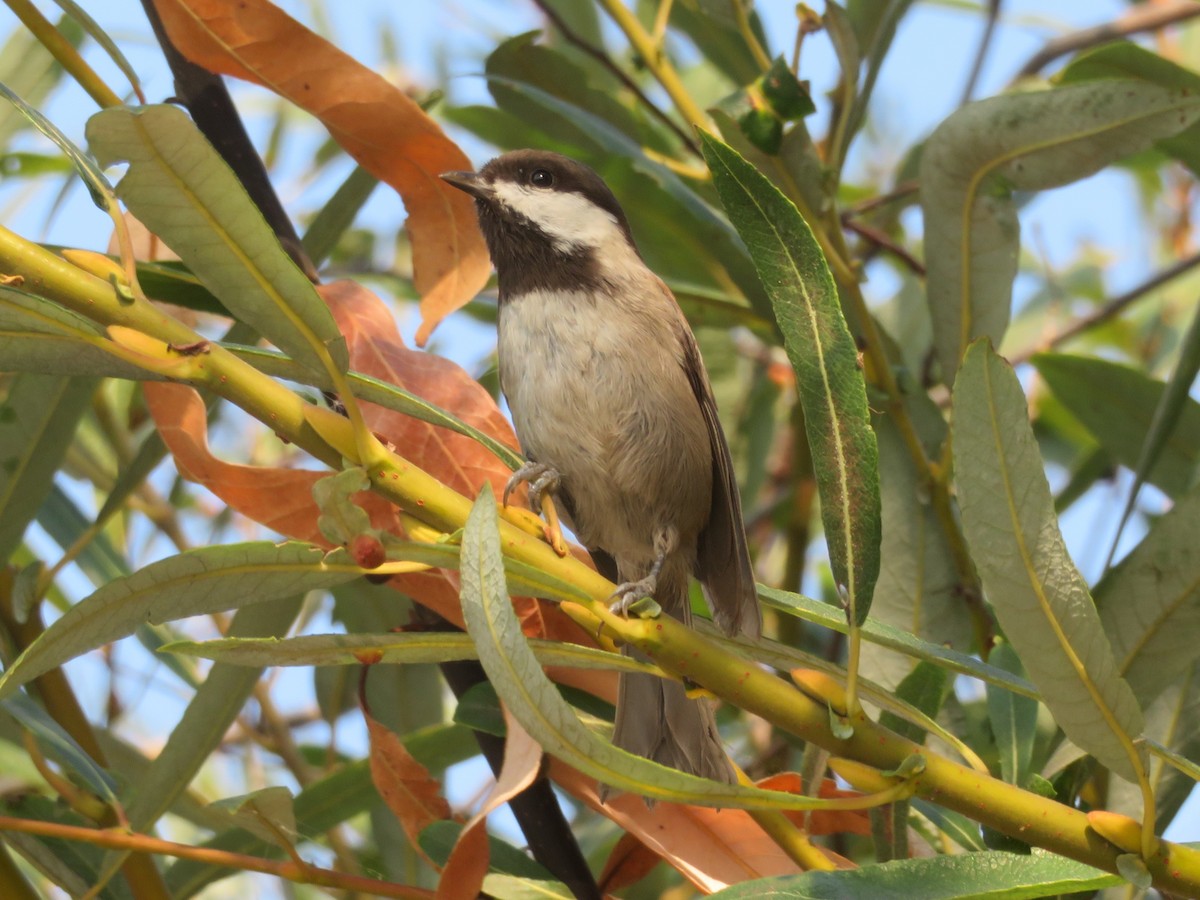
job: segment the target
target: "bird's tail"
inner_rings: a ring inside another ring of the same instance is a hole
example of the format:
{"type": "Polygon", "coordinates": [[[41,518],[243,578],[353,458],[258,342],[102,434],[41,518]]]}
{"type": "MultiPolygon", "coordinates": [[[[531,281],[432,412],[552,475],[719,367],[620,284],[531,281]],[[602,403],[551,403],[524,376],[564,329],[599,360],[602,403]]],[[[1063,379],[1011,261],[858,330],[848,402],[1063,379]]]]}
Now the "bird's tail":
{"type": "MultiPolygon", "coordinates": [[[[721,743],[712,706],[706,700],[689,698],[682,683],[642,673],[622,673],[620,677],[613,743],[622,749],[684,772],[728,783],[736,782],[734,771],[721,743]]],[[[656,598],[665,611],[690,624],[686,577],[661,579],[656,598]],[[663,598],[669,595],[683,600],[664,604],[663,598]]],[[[599,794],[603,802],[611,791],[603,785],[599,794]]],[[[625,652],[637,656],[641,655],[626,646],[625,652]]]]}

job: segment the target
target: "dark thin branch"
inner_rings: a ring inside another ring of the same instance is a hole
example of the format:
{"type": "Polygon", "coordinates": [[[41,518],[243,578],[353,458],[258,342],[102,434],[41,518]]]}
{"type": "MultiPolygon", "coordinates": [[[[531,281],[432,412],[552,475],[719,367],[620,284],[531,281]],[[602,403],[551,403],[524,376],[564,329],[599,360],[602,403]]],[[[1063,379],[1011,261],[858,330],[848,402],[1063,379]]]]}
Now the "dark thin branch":
{"type": "Polygon", "coordinates": [[[920,277],[924,277],[926,273],[926,266],[901,245],[892,240],[886,233],[857,219],[851,218],[843,218],[843,225],[846,229],[860,236],[881,249],[894,255],[920,277]]]}
{"type": "Polygon", "coordinates": [[[665,112],[656,106],[630,76],[622,70],[603,49],[594,46],[571,28],[554,8],[544,0],[532,0],[535,4],[569,43],[596,60],[638,98],[639,102],[645,106],[647,110],[669,128],[688,149],[697,156],[701,155],[699,146],[693,138],[665,112]]]}
{"type": "MultiPolygon", "coordinates": [[[[564,884],[579,900],[601,900],[602,895],[549,782],[544,776],[540,776],[525,790],[507,803],[524,835],[533,858],[564,884]]],[[[488,680],[479,662],[473,660],[438,664],[443,676],[456,697],[460,698],[471,688],[488,680]]],[[[494,735],[473,730],[474,737],[494,774],[499,774],[503,763],[505,740],[494,735]]],[[[431,631],[460,631],[457,627],[426,607],[415,605],[414,610],[417,620],[431,631]]]]}
{"type": "Polygon", "coordinates": [[[995,32],[995,28],[1001,10],[1002,0],[989,0],[984,29],[971,71],[964,88],[960,101],[960,106],[969,103],[975,91],[978,80],[995,32]]]}
{"type": "Polygon", "coordinates": [[[845,208],[842,214],[843,219],[854,217],[904,198],[919,191],[919,182],[914,179],[900,183],[887,193],[875,196],[850,205],[845,208]]]}
{"type": "Polygon", "coordinates": [[[221,77],[189,61],[171,41],[151,0],[142,0],[143,7],[173,74],[177,100],[188,109],[193,121],[230,167],[287,252],[309,279],[316,283],[320,279],[276,193],[263,163],[251,141],[221,77]]]}
{"type": "Polygon", "coordinates": [[[1116,297],[1089,315],[1081,317],[1055,335],[1033,347],[1009,358],[1013,365],[1025,362],[1035,353],[1054,349],[1079,335],[1100,325],[1115,317],[1127,307],[1150,294],[1160,287],[1200,265],[1200,252],[1183,259],[1152,276],[1144,282],[1116,297]]]}
{"type": "Polygon", "coordinates": [[[1156,30],[1200,15],[1200,4],[1192,0],[1177,0],[1173,3],[1147,4],[1133,7],[1118,20],[1067,34],[1049,41],[1025,63],[1013,78],[1013,82],[1036,74],[1053,61],[1065,55],[1137,33],[1156,30]]]}

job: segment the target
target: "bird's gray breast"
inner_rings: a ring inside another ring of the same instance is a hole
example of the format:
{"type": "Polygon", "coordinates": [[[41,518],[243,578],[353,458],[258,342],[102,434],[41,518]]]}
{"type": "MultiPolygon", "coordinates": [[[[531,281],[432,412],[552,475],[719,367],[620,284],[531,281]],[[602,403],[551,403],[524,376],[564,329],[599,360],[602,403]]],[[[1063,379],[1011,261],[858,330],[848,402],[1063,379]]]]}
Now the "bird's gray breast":
{"type": "Polygon", "coordinates": [[[574,505],[574,528],[585,545],[603,548],[628,563],[652,557],[652,531],[663,525],[676,525],[686,542],[704,525],[711,488],[711,454],[701,413],[681,365],[681,353],[670,317],[647,314],[647,304],[590,291],[532,291],[505,299],[499,317],[499,362],[501,382],[522,447],[529,456],[558,470],[574,505]]]}

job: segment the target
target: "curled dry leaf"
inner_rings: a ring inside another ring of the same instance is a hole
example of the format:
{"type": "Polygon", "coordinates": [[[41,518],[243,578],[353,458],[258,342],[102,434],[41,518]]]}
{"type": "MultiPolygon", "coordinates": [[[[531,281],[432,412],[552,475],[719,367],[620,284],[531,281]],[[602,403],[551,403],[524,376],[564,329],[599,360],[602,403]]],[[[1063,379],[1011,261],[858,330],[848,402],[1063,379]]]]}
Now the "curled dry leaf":
{"type": "Polygon", "coordinates": [[[449,804],[442,795],[440,783],[431,777],[427,769],[414,759],[396,735],[364,711],[370,742],[369,766],[373,782],[381,797],[399,821],[412,847],[421,852],[418,837],[423,829],[434,822],[449,819],[451,815],[449,804]]]}
{"type": "Polygon", "coordinates": [[[730,809],[721,810],[664,803],[648,809],[640,796],[625,793],[600,804],[594,780],[552,758],[548,767],[552,779],[575,798],[613,821],[625,831],[633,835],[701,890],[710,893],[730,885],[756,878],[798,873],[798,867],[759,827],[746,811],[730,809]]]}
{"type": "Polygon", "coordinates": [[[480,809],[466,825],[448,859],[437,888],[437,900],[474,900],[481,892],[484,878],[489,870],[489,848],[486,829],[486,818],[493,811],[529,787],[537,777],[542,759],[542,750],[506,708],[502,706],[506,730],[505,749],[502,768],[492,789],[480,809]]]}
{"type": "MultiPolygon", "coordinates": [[[[784,815],[801,827],[806,827],[811,835],[843,834],[869,835],[871,831],[869,815],[866,810],[815,810],[807,814],[799,811],[785,811],[784,815]]],[[[756,785],[762,788],[782,791],[799,795],[803,793],[801,777],[795,772],[783,772],[758,781],[756,785]]],[[[861,797],[861,792],[838,788],[835,780],[827,778],[822,780],[818,796],[825,799],[861,797]]]]}
{"type": "Polygon", "coordinates": [[[470,198],[440,180],[440,172],[472,168],[469,159],[406,94],[265,0],[153,0],[172,42],[187,58],[209,70],[253,82],[293,102],[321,120],[335,140],[366,170],[395,189],[403,199],[408,215],[407,226],[412,246],[415,287],[422,297],[422,323],[416,339],[423,344],[439,320],[471,299],[485,283],[491,268],[470,198]]]}
{"type": "MultiPolygon", "coordinates": [[[[208,446],[207,411],[197,391],[179,384],[149,382],[142,384],[147,406],[182,476],[206,487],[231,508],[282,535],[322,546],[331,546],[321,535],[317,523],[319,511],[312,497],[312,485],[326,474],[320,472],[229,463],[215,456],[208,446]]],[[[445,573],[434,571],[394,576],[389,583],[455,623],[462,625],[456,578],[452,583],[445,573]]],[[[355,496],[370,516],[372,527],[400,533],[395,507],[383,499],[366,491],[355,496]]]]}

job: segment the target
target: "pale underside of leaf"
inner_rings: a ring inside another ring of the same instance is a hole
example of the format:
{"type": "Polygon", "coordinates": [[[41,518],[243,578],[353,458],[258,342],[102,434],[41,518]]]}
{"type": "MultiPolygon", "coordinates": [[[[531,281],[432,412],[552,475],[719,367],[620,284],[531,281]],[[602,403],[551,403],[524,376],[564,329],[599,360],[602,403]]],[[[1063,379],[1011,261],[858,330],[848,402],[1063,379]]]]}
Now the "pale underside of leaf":
{"type": "Polygon", "coordinates": [[[1006,634],[1059,725],[1070,738],[1123,778],[1137,782],[1143,759],[1133,744],[1142,731],[1142,714],[1132,693],[1116,669],[1116,663],[1083,579],[1071,561],[1059,531],[1041,458],[1029,423],[1025,399],[1015,373],[983,340],[971,346],[958,377],[953,399],[953,438],[955,477],[965,533],[985,591],[1006,634]]]}

